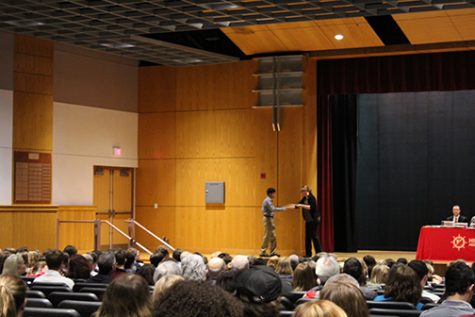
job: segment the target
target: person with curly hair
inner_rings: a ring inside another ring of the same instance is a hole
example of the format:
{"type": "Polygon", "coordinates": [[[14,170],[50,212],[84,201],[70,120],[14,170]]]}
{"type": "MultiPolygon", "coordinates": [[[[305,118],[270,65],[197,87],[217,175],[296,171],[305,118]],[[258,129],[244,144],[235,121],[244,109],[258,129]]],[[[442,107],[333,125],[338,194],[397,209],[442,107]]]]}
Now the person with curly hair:
{"type": "Polygon", "coordinates": [[[97,317],[151,317],[153,313],[153,307],[151,295],[146,280],[142,277],[138,275],[128,274],[121,275],[111,282],[104,295],[102,303],[97,313],[97,317]]]}
{"type": "Polygon", "coordinates": [[[238,300],[221,288],[208,283],[190,280],[176,283],[162,294],[156,304],[155,313],[154,317],[244,317],[243,306],[238,300]]]}

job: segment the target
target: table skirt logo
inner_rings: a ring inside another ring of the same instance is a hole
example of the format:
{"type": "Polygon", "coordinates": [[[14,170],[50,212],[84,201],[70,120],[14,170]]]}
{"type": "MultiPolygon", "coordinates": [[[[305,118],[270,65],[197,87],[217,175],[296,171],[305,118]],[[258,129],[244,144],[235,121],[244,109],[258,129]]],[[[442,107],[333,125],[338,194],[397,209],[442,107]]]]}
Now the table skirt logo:
{"type": "MultiPolygon", "coordinates": [[[[454,236],[452,242],[453,248],[458,250],[459,251],[465,247],[467,243],[467,242],[464,236],[462,236],[459,234],[458,236],[454,236]]],[[[471,240],[470,242],[472,242],[471,240]]]]}

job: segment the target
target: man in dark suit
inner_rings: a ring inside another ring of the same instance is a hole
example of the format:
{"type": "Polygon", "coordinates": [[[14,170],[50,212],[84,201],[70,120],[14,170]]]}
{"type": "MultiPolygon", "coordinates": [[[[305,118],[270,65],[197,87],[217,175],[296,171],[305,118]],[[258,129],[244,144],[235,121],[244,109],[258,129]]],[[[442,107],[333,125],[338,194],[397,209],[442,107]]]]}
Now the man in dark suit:
{"type": "Polygon", "coordinates": [[[458,205],[454,205],[452,208],[452,213],[454,214],[446,219],[448,221],[452,221],[455,223],[460,223],[458,222],[467,223],[469,222],[468,218],[460,214],[461,212],[460,206],[458,205]]]}
{"type": "Polygon", "coordinates": [[[314,247],[315,253],[321,252],[321,248],[317,232],[317,228],[320,222],[320,214],[318,210],[316,198],[312,193],[309,187],[306,185],[301,188],[301,192],[302,198],[296,206],[295,204],[295,208],[301,208],[303,217],[305,221],[305,243],[306,257],[312,257],[312,242],[314,247]]]}

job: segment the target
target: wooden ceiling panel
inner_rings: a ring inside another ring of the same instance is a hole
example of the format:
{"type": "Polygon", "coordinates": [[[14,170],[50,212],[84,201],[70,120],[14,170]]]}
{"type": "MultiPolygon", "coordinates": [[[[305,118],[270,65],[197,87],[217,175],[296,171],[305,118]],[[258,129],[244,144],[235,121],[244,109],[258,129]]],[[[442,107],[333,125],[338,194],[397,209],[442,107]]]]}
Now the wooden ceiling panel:
{"type": "Polygon", "coordinates": [[[412,13],[392,15],[393,17],[412,44],[424,44],[433,43],[454,42],[475,39],[475,9],[461,9],[457,10],[447,10],[430,12],[412,13]]]}
{"type": "Polygon", "coordinates": [[[253,26],[237,28],[222,28],[222,30],[245,54],[250,55],[263,53],[278,52],[313,51],[365,47],[384,46],[379,38],[363,17],[355,18],[315,21],[295,22],[253,26]],[[341,41],[334,40],[334,36],[339,33],[346,37],[341,41]]]}

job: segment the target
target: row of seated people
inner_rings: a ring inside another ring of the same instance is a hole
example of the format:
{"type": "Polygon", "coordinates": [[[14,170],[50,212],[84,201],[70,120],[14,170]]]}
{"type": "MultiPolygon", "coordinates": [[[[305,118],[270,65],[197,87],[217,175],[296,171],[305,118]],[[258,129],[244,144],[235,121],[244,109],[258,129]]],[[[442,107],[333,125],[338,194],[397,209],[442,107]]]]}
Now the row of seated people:
{"type": "MultiPolygon", "coordinates": [[[[296,316],[343,316],[366,317],[378,310],[377,302],[402,302],[408,304],[406,308],[413,308],[415,317],[425,308],[433,307],[422,312],[421,317],[471,315],[475,312],[469,303],[471,299],[475,277],[473,270],[463,262],[455,262],[449,266],[442,289],[438,284],[433,287],[429,284],[430,266],[421,261],[387,260],[379,264],[370,257],[365,257],[364,262],[352,257],[340,264],[332,254],[322,253],[311,259],[300,258],[296,256],[266,259],[239,255],[232,258],[229,254],[218,252],[208,259],[200,254],[177,250],[170,255],[165,248],[159,248],[150,258],[151,264],[142,265],[138,260],[137,252],[132,250],[121,250],[87,255],[67,254],[58,250],[48,250],[38,261],[45,261],[47,265],[43,272],[27,272],[31,266],[25,259],[24,252],[11,252],[2,263],[2,274],[0,278],[1,310],[15,302],[16,313],[21,313],[25,305],[26,285],[18,276],[30,275],[33,279],[32,288],[39,283],[61,283],[74,290],[74,280],[93,283],[102,283],[106,286],[97,316],[274,316],[289,314],[296,316]],[[129,252],[133,254],[133,261],[126,265],[127,260],[129,252]],[[436,295],[437,290],[444,289],[441,299],[436,295]],[[149,288],[151,284],[155,286],[152,295],[149,288]],[[76,261],[80,256],[87,261],[76,261]],[[83,263],[81,270],[78,263],[83,263]]],[[[32,316],[27,307],[25,315],[32,316]]]]}

